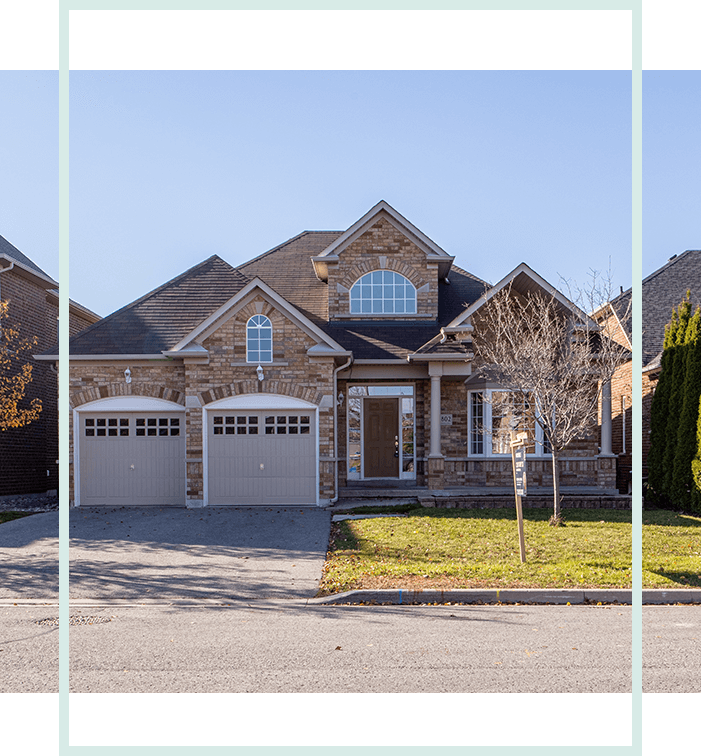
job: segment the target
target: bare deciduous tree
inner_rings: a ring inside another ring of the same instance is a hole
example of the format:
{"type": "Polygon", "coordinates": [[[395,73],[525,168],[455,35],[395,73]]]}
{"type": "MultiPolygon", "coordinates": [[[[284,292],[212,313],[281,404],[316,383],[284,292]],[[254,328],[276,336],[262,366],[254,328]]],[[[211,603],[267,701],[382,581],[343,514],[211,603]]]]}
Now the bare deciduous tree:
{"type": "MultiPolygon", "coordinates": [[[[511,401],[511,419],[503,409],[498,413],[529,434],[528,444],[534,444],[535,422],[541,427],[546,446],[552,453],[554,511],[551,524],[562,524],[559,472],[559,457],[573,441],[588,437],[595,431],[602,388],[612,377],[615,371],[629,356],[628,351],[613,339],[612,329],[607,321],[599,325],[577,306],[569,306],[554,295],[533,291],[523,294],[508,285],[488,300],[474,317],[474,342],[476,354],[481,362],[480,373],[506,390],[522,396],[522,401],[511,401]],[[526,412],[530,422],[524,422],[526,412]]],[[[576,290],[576,296],[591,313],[608,300],[595,273],[591,285],[586,291],[576,290]]]]}

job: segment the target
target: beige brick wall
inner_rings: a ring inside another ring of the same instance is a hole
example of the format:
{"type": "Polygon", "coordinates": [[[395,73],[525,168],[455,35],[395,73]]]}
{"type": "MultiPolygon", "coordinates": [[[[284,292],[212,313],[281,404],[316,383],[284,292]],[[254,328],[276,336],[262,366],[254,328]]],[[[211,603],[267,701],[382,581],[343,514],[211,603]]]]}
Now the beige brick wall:
{"type": "MultiPolygon", "coordinates": [[[[202,343],[210,354],[209,364],[185,364],[175,361],[129,363],[132,379],[130,385],[125,382],[124,372],[127,362],[112,363],[76,361],[71,364],[70,386],[72,407],[102,398],[127,395],[157,397],[185,405],[186,397],[198,397],[202,405],[231,396],[246,394],[267,393],[294,397],[319,405],[325,395],[331,395],[333,390],[333,358],[309,360],[305,351],[317,342],[260,297],[252,302],[223,324],[202,343]],[[256,365],[246,362],[245,329],[248,318],[259,310],[270,318],[273,325],[274,363],[263,366],[265,379],[259,383],[256,374],[256,365]]],[[[187,452],[187,499],[198,502],[203,496],[203,471],[202,414],[201,407],[193,407],[186,410],[187,452]]],[[[334,496],[333,437],[333,409],[319,409],[320,499],[328,499],[334,496]]],[[[74,500],[73,481],[73,444],[71,427],[71,500],[74,500]]]]}
{"type": "Polygon", "coordinates": [[[328,282],[329,300],[329,318],[347,318],[350,307],[348,293],[338,291],[337,283],[349,290],[356,281],[364,274],[375,270],[385,269],[395,271],[406,277],[418,289],[428,284],[427,291],[417,291],[417,314],[432,319],[437,318],[438,304],[438,272],[437,263],[427,263],[426,254],[384,218],[380,218],[375,224],[339,254],[340,262],[336,264],[329,264],[328,282]]]}

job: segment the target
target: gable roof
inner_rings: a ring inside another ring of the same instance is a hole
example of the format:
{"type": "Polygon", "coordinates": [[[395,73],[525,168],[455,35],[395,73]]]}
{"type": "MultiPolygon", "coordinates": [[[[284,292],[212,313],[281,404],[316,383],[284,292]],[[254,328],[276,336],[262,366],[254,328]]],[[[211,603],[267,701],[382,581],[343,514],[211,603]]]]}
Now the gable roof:
{"type": "Polygon", "coordinates": [[[671,257],[667,263],[642,281],[642,365],[644,369],[659,356],[663,348],[665,326],[670,320],[673,308],[677,306],[685,296],[687,291],[691,292],[692,307],[701,304],[701,250],[687,250],[682,254],[671,257]]]}
{"type": "Polygon", "coordinates": [[[261,294],[266,300],[274,305],[277,310],[312,338],[317,339],[316,352],[322,351],[326,354],[333,352],[345,353],[343,348],[329,337],[327,333],[323,331],[258,277],[257,277],[250,281],[230,299],[176,343],[169,351],[169,355],[196,350],[207,351],[196,342],[204,340],[236,312],[254,297],[261,294]]]}
{"type": "Polygon", "coordinates": [[[162,352],[170,349],[245,286],[250,281],[247,277],[214,254],[206,260],[86,329],[71,339],[69,349],[71,356],[149,355],[160,357],[162,352]]]}
{"type": "Polygon", "coordinates": [[[332,242],[341,235],[342,231],[305,231],[246,263],[239,266],[238,270],[251,279],[257,277],[265,282],[319,327],[328,322],[328,285],[318,279],[310,262],[310,258],[325,249],[332,242]]]}
{"type": "Polygon", "coordinates": [[[590,314],[597,323],[601,323],[609,317],[613,318],[618,327],[611,331],[613,337],[630,351],[633,349],[633,320],[632,303],[633,289],[628,289],[627,291],[623,291],[609,302],[605,303],[594,312],[590,314]]]}
{"type": "Polygon", "coordinates": [[[481,296],[471,303],[448,324],[453,327],[465,324],[469,318],[497,293],[508,286],[523,294],[528,294],[532,292],[544,292],[551,297],[565,309],[569,310],[584,321],[590,320],[589,316],[526,264],[522,262],[499,282],[485,291],[481,296]]]}
{"type": "Polygon", "coordinates": [[[316,273],[323,281],[327,276],[326,269],[328,261],[337,261],[340,253],[349,245],[376,223],[380,218],[384,218],[399,231],[408,238],[434,262],[438,263],[439,279],[447,276],[454,258],[447,253],[427,236],[385,201],[381,200],[363,216],[342,233],[326,248],[312,259],[316,273]]]}

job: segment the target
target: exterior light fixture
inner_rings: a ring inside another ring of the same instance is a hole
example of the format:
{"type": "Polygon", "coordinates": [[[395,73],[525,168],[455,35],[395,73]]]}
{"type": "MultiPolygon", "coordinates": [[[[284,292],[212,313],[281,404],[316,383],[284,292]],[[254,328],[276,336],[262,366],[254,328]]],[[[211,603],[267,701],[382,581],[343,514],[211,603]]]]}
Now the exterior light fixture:
{"type": "Polygon", "coordinates": [[[124,372],[126,383],[129,384],[131,383],[131,372],[129,368],[127,368],[124,372]]]}
{"type": "Polygon", "coordinates": [[[337,406],[339,407],[343,406],[344,396],[343,392],[338,392],[337,397],[337,406]]]}
{"type": "Polygon", "coordinates": [[[265,376],[262,368],[260,364],[259,364],[256,370],[256,373],[259,381],[261,382],[263,381],[265,376]]]}

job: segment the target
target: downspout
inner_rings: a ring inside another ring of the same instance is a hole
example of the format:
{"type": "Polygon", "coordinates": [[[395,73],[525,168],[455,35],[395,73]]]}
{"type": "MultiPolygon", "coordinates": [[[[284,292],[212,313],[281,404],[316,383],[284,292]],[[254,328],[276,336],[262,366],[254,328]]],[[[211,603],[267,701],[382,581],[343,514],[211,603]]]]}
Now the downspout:
{"type": "Polygon", "coordinates": [[[340,371],[345,369],[351,365],[353,358],[352,353],[346,363],[334,369],[333,378],[333,394],[334,416],[334,486],[335,496],[330,500],[329,505],[333,505],[337,502],[339,497],[338,478],[338,414],[337,391],[337,376],[340,371]]]}

